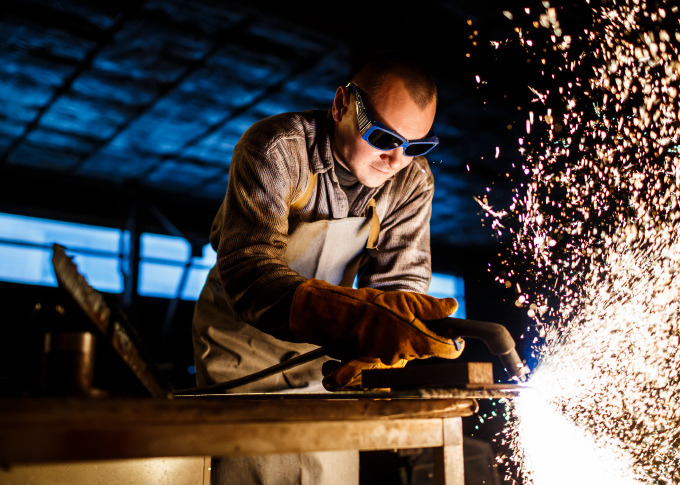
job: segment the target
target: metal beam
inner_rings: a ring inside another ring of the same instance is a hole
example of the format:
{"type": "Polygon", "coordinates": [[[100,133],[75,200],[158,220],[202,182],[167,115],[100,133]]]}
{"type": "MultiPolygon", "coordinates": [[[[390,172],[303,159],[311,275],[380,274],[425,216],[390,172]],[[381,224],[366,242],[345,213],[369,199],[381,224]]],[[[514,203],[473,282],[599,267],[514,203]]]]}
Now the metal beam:
{"type": "Polygon", "coordinates": [[[175,297],[169,301],[160,335],[158,347],[156,351],[156,357],[159,362],[163,362],[164,355],[168,342],[170,332],[177,308],[183,292],[186,286],[191,268],[191,256],[188,261],[184,266],[182,274],[175,297]]]}
{"type": "Polygon", "coordinates": [[[132,2],[128,8],[110,28],[106,30],[104,35],[100,38],[95,47],[90,50],[80,65],[74,71],[70,76],[68,76],[60,87],[56,89],[48,101],[40,108],[32,121],[27,124],[22,134],[14,140],[0,158],[0,166],[6,165],[11,155],[33,130],[37,127],[45,113],[50,109],[59,98],[70,90],[75,80],[84,72],[90,68],[92,63],[95,58],[113,38],[114,36],[123,26],[137,11],[143,8],[145,2],[132,2]]]}
{"type": "Polygon", "coordinates": [[[143,226],[141,219],[141,207],[138,191],[136,187],[131,186],[126,189],[124,202],[126,210],[124,229],[127,233],[128,238],[122,237],[120,251],[123,255],[121,262],[124,285],[122,296],[121,306],[126,309],[130,317],[135,309],[135,305],[138,295],[139,275],[141,255],[141,234],[143,226]]]}
{"type": "MultiPolygon", "coordinates": [[[[278,93],[289,83],[294,79],[315,67],[320,61],[333,54],[331,50],[309,57],[298,64],[287,77],[267,88],[250,102],[234,110],[200,134],[185,143],[179,151],[177,155],[161,158],[161,160],[144,173],[137,177],[138,180],[149,177],[159,169],[163,162],[175,158],[179,159],[189,148],[197,144],[202,140],[216,132],[231,121],[248,112],[263,101],[273,95],[278,93]]],[[[211,176],[188,188],[182,190],[181,194],[207,185],[215,180],[219,180],[228,170],[228,166],[216,174],[211,176]]]]}
{"type": "Polygon", "coordinates": [[[152,101],[143,107],[139,108],[137,112],[117,128],[113,134],[99,143],[95,149],[81,159],[69,169],[69,173],[73,173],[82,167],[86,162],[106,148],[109,145],[129,127],[133,122],[151,110],[162,99],[178,87],[192,74],[197,70],[205,66],[206,62],[228,43],[236,39],[246,31],[251,26],[255,19],[255,16],[247,16],[235,25],[219,34],[216,37],[213,47],[206,52],[203,57],[197,60],[189,62],[187,68],[182,75],[178,77],[175,81],[161,85],[157,94],[152,101]]]}

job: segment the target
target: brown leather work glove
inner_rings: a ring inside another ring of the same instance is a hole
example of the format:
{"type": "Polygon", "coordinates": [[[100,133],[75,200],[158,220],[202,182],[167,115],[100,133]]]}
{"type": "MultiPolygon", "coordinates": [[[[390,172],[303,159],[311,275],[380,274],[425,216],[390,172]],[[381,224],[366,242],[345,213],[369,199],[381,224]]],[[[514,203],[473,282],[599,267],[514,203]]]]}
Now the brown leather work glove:
{"type": "MultiPolygon", "coordinates": [[[[345,362],[341,362],[333,360],[325,362],[322,367],[322,372],[324,376],[323,385],[327,390],[332,391],[359,390],[368,390],[362,386],[362,371],[372,369],[404,368],[408,361],[404,359],[400,360],[394,365],[385,365],[378,359],[358,359],[345,362]]],[[[370,389],[376,391],[389,391],[389,389],[380,389],[370,389]]]]}
{"type": "Polygon", "coordinates": [[[458,351],[452,340],[438,335],[428,329],[422,322],[448,317],[457,309],[457,302],[451,298],[439,299],[425,295],[401,291],[389,292],[368,288],[355,289],[335,286],[319,280],[311,279],[301,284],[295,291],[290,316],[290,329],[301,341],[322,346],[341,347],[351,350],[361,359],[378,359],[387,365],[394,365],[401,360],[425,359],[434,356],[453,359],[461,354],[463,346],[458,351]]]}

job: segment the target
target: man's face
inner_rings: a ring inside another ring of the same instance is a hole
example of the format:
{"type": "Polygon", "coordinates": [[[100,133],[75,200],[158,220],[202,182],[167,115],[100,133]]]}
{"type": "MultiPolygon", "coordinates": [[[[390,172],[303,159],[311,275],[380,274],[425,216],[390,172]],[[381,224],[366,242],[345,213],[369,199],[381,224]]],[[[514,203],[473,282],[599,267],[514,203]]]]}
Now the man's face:
{"type": "MultiPolygon", "coordinates": [[[[388,151],[382,151],[374,148],[361,138],[357,121],[356,104],[348,89],[343,86],[337,90],[332,109],[335,124],[331,144],[334,156],[346,168],[364,185],[370,187],[378,187],[410,163],[413,158],[405,156],[401,147],[388,151]]],[[[422,110],[410,97],[403,82],[394,76],[385,80],[379,95],[373,99],[368,99],[362,95],[363,101],[373,118],[395,131],[408,140],[424,139],[429,132],[435,116],[436,104],[434,100],[422,110]]]]}

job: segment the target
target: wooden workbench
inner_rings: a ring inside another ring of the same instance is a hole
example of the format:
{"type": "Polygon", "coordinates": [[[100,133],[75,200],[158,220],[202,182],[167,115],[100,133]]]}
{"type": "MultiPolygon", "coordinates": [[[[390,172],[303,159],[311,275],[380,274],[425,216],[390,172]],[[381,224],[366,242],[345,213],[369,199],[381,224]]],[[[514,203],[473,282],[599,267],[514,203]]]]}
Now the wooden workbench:
{"type": "Polygon", "coordinates": [[[329,395],[273,395],[269,394],[179,398],[171,401],[119,399],[90,400],[80,399],[0,399],[0,463],[4,465],[55,462],[189,456],[228,456],[344,450],[371,450],[437,447],[435,472],[438,484],[463,485],[463,469],[461,417],[473,415],[478,405],[472,398],[442,399],[375,399],[346,396],[331,399],[329,395]]]}

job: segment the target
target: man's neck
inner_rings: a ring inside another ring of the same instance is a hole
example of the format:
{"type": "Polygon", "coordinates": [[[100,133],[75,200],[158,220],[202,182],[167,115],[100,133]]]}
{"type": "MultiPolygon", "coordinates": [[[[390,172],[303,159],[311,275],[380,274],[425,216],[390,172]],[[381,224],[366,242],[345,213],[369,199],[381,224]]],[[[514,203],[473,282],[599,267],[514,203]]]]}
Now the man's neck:
{"type": "Polygon", "coordinates": [[[334,161],[338,162],[341,166],[354,175],[352,171],[349,167],[347,163],[343,161],[337,146],[338,141],[335,135],[335,128],[330,134],[330,140],[331,150],[334,161]]]}

